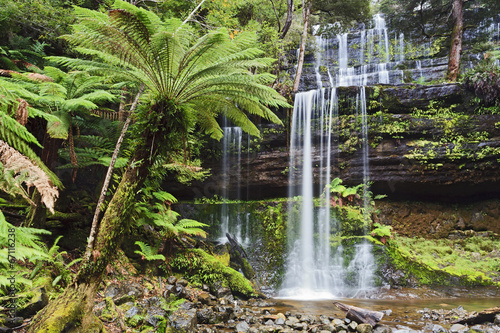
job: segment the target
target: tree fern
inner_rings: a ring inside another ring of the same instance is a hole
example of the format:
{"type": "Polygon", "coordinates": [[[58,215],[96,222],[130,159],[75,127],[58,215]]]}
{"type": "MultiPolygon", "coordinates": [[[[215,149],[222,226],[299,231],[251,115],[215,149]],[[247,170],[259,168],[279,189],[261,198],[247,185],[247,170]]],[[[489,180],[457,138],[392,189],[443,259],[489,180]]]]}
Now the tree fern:
{"type": "Polygon", "coordinates": [[[108,15],[81,8],[75,8],[75,12],[79,20],[74,33],[64,37],[77,47],[78,52],[99,58],[101,63],[78,60],[64,60],[65,65],[87,70],[118,73],[132,81],[144,83],[149,89],[150,97],[154,100],[171,100],[182,108],[201,129],[219,140],[223,133],[215,119],[224,112],[234,123],[253,135],[259,135],[259,131],[248,118],[247,114],[254,114],[276,123],[282,123],[268,107],[288,106],[284,99],[270,87],[265,86],[274,80],[274,76],[267,73],[252,75],[248,68],[263,70],[273,63],[273,59],[261,57],[263,51],[249,46],[258,44],[254,33],[242,33],[232,40],[227,30],[220,29],[196,39],[194,32],[188,25],[184,25],[178,20],[161,21],[154,13],[134,6],[126,2],[117,0],[108,15]]]}

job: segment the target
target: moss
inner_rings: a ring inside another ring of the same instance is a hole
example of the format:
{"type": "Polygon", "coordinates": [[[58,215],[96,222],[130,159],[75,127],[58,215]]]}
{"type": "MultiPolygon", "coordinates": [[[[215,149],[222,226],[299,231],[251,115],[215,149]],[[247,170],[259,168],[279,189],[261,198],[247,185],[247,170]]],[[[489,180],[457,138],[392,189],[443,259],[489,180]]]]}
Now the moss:
{"type": "Polygon", "coordinates": [[[116,310],[115,305],[110,297],[106,297],[104,301],[105,301],[105,306],[100,317],[104,320],[109,321],[113,321],[118,315],[118,314],[116,310]]]}
{"type": "Polygon", "coordinates": [[[409,238],[397,237],[395,241],[391,241],[387,249],[392,262],[397,268],[406,271],[408,276],[412,276],[419,280],[420,283],[426,285],[454,285],[459,284],[467,286],[488,285],[495,285],[500,286],[500,282],[498,282],[498,266],[500,265],[496,259],[490,260],[482,260],[478,263],[472,262],[468,253],[462,249],[459,244],[446,239],[436,240],[411,239],[409,238]]]}
{"type": "Polygon", "coordinates": [[[172,261],[171,264],[173,268],[190,275],[188,278],[192,283],[204,283],[211,284],[217,281],[221,281],[226,286],[230,288],[234,294],[249,297],[253,296],[255,293],[254,289],[249,281],[244,278],[242,274],[231,268],[226,266],[212,256],[200,249],[194,249],[183,252],[179,252],[172,261]]]}
{"type": "Polygon", "coordinates": [[[126,319],[126,322],[128,326],[132,327],[136,327],[143,323],[144,319],[144,317],[138,314],[135,315],[126,319]]]}

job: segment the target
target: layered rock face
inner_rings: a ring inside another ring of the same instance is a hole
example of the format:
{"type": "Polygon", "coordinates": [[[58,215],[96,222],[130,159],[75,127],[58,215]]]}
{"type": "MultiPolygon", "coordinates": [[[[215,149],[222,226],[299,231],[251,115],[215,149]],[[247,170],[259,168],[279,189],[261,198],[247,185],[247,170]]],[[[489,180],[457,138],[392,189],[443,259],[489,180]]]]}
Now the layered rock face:
{"type": "MultiPolygon", "coordinates": [[[[478,115],[470,93],[457,84],[430,86],[408,85],[397,86],[381,85],[367,88],[369,177],[374,192],[387,194],[390,198],[399,199],[449,200],[490,198],[500,192],[500,170],[498,166],[500,155],[500,115],[478,115]]],[[[289,179],[290,155],[289,128],[272,125],[262,126],[263,139],[248,142],[244,137],[240,154],[230,154],[226,170],[222,170],[221,160],[206,161],[204,167],[211,168],[212,174],[207,180],[193,184],[190,188],[172,188],[172,192],[181,198],[210,197],[216,194],[221,195],[224,186],[229,197],[249,200],[288,196],[289,186],[300,186],[300,180],[291,185],[289,179]]],[[[363,175],[360,115],[351,106],[356,103],[357,87],[337,88],[339,114],[332,129],[331,166],[332,178],[338,177],[348,184],[360,184],[363,175]]],[[[320,161],[322,153],[320,148],[315,146],[313,150],[312,168],[316,185],[323,166],[320,161]]],[[[322,190],[316,186],[317,195],[322,190]]]]}

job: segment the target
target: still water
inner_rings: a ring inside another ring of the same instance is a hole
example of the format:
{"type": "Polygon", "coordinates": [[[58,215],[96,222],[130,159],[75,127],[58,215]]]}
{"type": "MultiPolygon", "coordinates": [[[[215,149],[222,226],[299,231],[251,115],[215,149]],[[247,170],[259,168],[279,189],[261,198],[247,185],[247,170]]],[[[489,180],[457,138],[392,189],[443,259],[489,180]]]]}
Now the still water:
{"type": "MultiPolygon", "coordinates": [[[[275,298],[276,304],[272,306],[272,311],[286,313],[284,312],[298,313],[318,316],[323,315],[330,317],[345,318],[345,313],[339,310],[333,305],[334,301],[341,302],[346,304],[377,311],[392,310],[391,316],[386,315],[380,323],[392,327],[408,327],[414,329],[420,329],[431,320],[422,320],[422,314],[417,311],[425,309],[448,310],[455,309],[461,306],[467,311],[480,311],[490,308],[500,306],[500,289],[496,288],[451,288],[435,289],[421,288],[417,289],[403,288],[404,289],[383,290],[372,296],[374,298],[366,299],[340,298],[327,300],[303,300],[281,299],[275,298]]],[[[447,323],[432,322],[436,324],[441,324],[446,327],[447,323]]]]}

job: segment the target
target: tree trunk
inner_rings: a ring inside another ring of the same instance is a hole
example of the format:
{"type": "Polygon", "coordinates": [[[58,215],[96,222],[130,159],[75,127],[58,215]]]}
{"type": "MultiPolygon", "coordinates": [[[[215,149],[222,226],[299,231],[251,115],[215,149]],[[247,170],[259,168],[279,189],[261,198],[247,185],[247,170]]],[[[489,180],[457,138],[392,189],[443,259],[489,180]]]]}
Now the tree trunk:
{"type": "Polygon", "coordinates": [[[83,263],[73,282],[60,297],[50,303],[35,319],[27,332],[61,332],[77,323],[79,332],[99,332],[95,317],[92,312],[95,294],[108,264],[113,261],[125,233],[129,226],[129,211],[135,202],[136,194],[148,175],[148,169],[151,164],[150,151],[156,151],[152,133],[148,131],[144,134],[143,144],[137,148],[133,157],[113,197],[110,202],[101,222],[93,248],[91,257],[83,263]]]}
{"type": "Polygon", "coordinates": [[[451,45],[448,66],[447,80],[454,82],[458,79],[457,78],[459,73],[460,63],[460,57],[462,49],[463,29],[463,0],[453,0],[452,7],[453,29],[451,37],[451,45]]]}
{"type": "Polygon", "coordinates": [[[293,0],[287,0],[287,15],[286,19],[282,32],[280,36],[280,39],[284,39],[288,31],[291,26],[293,19],[293,11],[294,9],[293,0]]]}
{"type": "Polygon", "coordinates": [[[303,0],[303,31],[302,35],[297,68],[292,91],[294,92],[298,91],[299,84],[302,73],[304,58],[305,48],[307,40],[308,32],[309,19],[311,10],[312,0],[303,0]]]}

